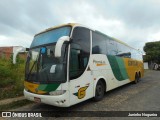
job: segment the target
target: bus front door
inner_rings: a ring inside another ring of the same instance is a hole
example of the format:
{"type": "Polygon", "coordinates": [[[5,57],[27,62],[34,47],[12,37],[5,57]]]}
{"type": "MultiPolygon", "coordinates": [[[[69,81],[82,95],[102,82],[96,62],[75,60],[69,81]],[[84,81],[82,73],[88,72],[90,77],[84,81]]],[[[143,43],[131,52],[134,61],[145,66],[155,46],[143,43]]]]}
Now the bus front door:
{"type": "Polygon", "coordinates": [[[91,73],[91,71],[88,65],[89,58],[85,56],[84,55],[81,50],[73,49],[72,48],[70,55],[70,67],[69,74],[70,82],[69,80],[70,97],[70,104],[72,105],[80,102],[90,98],[93,97],[93,77],[91,73]]]}

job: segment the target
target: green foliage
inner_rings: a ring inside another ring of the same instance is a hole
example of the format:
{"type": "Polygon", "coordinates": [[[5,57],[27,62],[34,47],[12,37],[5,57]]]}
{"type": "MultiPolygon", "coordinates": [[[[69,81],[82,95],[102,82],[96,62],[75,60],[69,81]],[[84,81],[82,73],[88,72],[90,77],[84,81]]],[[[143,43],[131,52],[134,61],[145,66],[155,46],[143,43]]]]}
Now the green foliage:
{"type": "Polygon", "coordinates": [[[143,48],[146,53],[146,56],[144,57],[144,61],[148,62],[149,61],[153,61],[157,63],[160,63],[160,41],[156,41],[158,42],[149,42],[145,44],[144,48],[143,48]]]}
{"type": "Polygon", "coordinates": [[[24,72],[25,64],[24,59],[18,58],[18,61],[16,65],[15,65],[12,63],[12,59],[9,60],[5,59],[0,59],[0,92],[1,90],[0,95],[0,99],[10,98],[18,96],[21,96],[23,94],[23,90],[24,86],[23,88],[24,72]]]}

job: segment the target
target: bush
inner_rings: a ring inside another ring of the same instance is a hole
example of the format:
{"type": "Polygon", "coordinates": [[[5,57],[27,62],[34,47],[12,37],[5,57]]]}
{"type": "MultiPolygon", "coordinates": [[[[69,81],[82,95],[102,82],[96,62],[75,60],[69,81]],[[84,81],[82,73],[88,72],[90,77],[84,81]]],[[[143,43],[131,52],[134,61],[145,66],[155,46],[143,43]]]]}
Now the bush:
{"type": "Polygon", "coordinates": [[[0,92],[1,90],[0,95],[0,99],[9,98],[17,96],[21,96],[23,94],[23,90],[24,86],[23,88],[24,72],[25,64],[25,60],[18,58],[19,59],[16,65],[15,66],[12,62],[12,59],[8,60],[4,59],[0,59],[0,92]]]}

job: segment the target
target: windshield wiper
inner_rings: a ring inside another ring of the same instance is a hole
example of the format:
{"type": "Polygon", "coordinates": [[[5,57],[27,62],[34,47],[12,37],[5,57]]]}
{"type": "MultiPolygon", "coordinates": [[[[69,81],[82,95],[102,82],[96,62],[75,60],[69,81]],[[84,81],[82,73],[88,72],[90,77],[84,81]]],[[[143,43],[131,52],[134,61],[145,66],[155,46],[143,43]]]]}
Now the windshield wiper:
{"type": "MultiPolygon", "coordinates": [[[[27,76],[27,80],[28,80],[33,69],[36,63],[39,62],[40,58],[41,51],[39,51],[39,55],[37,56],[36,60],[33,64],[27,76]]],[[[38,67],[39,67],[37,64],[37,74],[39,69],[38,67]]]]}
{"type": "Polygon", "coordinates": [[[28,80],[33,69],[33,68],[37,62],[37,59],[33,64],[27,76],[27,80],[28,80]]]}

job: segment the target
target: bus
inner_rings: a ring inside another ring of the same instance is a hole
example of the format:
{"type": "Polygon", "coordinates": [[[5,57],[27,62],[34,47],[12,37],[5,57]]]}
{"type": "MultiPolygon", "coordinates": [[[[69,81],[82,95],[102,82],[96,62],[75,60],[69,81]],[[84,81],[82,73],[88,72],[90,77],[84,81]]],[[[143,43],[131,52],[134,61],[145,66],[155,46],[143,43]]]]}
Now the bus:
{"type": "Polygon", "coordinates": [[[77,23],[69,23],[62,25],[58,26],[47,29],[35,35],[28,52],[26,63],[25,71],[24,90],[24,95],[27,99],[32,101],[39,102],[51,105],[61,107],[68,107],[76,104],[86,100],[92,98],[96,101],[99,101],[103,99],[105,92],[106,92],[123,85],[132,82],[136,83],[144,76],[144,72],[142,59],[142,55],[140,51],[133,48],[121,41],[97,31],[77,23]]]}

